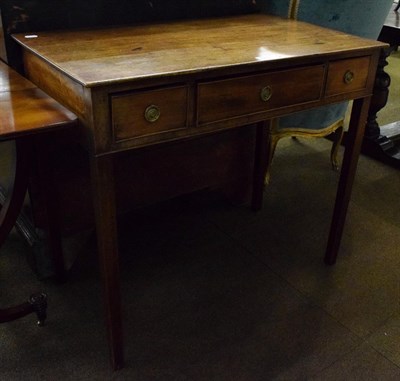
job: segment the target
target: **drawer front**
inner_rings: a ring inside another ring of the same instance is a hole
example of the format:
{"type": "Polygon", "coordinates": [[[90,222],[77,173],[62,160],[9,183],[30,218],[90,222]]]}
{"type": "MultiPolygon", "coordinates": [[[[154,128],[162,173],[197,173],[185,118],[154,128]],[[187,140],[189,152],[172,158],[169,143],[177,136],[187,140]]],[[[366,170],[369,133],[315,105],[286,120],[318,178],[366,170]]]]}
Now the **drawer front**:
{"type": "Polygon", "coordinates": [[[370,56],[336,61],[329,64],[326,89],[326,96],[330,96],[345,93],[361,90],[365,89],[367,82],[370,63],[370,56]]]}
{"type": "Polygon", "coordinates": [[[324,66],[320,65],[312,67],[283,71],[225,80],[198,84],[198,122],[200,125],[217,121],[270,110],[287,106],[299,104],[312,101],[316,101],[320,99],[322,91],[324,78],[324,66]]]}
{"type": "Polygon", "coordinates": [[[187,124],[188,90],[186,86],[181,86],[177,87],[147,91],[139,91],[126,94],[111,95],[112,128],[115,142],[149,135],[158,134],[169,131],[187,128],[187,124]]]}

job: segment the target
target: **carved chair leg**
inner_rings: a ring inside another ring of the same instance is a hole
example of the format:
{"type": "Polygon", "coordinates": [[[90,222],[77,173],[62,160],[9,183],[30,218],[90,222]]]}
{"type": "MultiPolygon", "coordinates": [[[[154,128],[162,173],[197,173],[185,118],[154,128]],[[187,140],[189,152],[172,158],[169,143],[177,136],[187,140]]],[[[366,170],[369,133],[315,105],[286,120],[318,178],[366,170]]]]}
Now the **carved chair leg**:
{"type": "Polygon", "coordinates": [[[37,294],[32,294],[27,302],[11,307],[4,309],[0,309],[0,323],[3,323],[18,319],[32,313],[36,313],[38,321],[37,323],[39,326],[43,326],[47,317],[47,295],[43,293],[35,293],[37,294]]]}
{"type": "Polygon", "coordinates": [[[268,151],[266,169],[264,181],[264,185],[268,185],[270,181],[272,163],[274,154],[277,144],[279,140],[279,137],[274,135],[270,135],[269,141],[268,144],[269,144],[268,151]]]}
{"type": "Polygon", "coordinates": [[[338,171],[339,169],[339,165],[337,156],[338,154],[339,149],[344,133],[344,126],[342,125],[334,131],[334,139],[331,151],[331,159],[332,169],[338,171]]]}

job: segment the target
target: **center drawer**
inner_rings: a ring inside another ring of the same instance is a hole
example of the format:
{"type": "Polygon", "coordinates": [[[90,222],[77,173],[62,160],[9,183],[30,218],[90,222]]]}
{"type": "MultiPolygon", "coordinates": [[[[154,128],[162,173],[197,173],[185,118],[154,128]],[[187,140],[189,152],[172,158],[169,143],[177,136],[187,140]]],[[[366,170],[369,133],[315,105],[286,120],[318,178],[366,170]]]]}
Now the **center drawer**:
{"type": "Polygon", "coordinates": [[[205,124],[226,119],[252,114],[297,104],[319,100],[321,96],[323,87],[325,66],[320,64],[315,66],[243,77],[203,83],[198,84],[198,124],[205,124]]]}
{"type": "Polygon", "coordinates": [[[111,96],[111,106],[113,137],[115,142],[135,138],[178,130],[187,128],[188,98],[188,88],[185,86],[178,86],[151,90],[140,90],[132,92],[120,94],[115,94],[111,96]]]}

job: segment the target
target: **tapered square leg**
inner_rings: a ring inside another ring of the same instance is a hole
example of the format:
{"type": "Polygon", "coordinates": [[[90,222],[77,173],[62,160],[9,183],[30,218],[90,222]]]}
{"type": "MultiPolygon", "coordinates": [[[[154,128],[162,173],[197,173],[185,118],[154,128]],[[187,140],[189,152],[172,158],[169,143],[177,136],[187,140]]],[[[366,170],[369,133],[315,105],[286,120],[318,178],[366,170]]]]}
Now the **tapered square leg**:
{"type": "Polygon", "coordinates": [[[370,101],[370,97],[366,98],[354,100],[349,128],[347,136],[346,146],[338,188],[331,225],[324,261],[329,265],[333,265],[336,261],[337,256],[340,244],[351,194],[353,184],[358,160],[361,149],[370,101]]]}
{"type": "Polygon", "coordinates": [[[111,156],[102,156],[100,157],[92,157],[91,162],[91,170],[97,239],[99,263],[103,289],[103,296],[106,322],[111,359],[111,363],[114,370],[122,368],[124,364],[123,347],[123,339],[121,309],[120,284],[119,271],[119,261],[117,237],[116,205],[115,200],[113,160],[111,156]]]}

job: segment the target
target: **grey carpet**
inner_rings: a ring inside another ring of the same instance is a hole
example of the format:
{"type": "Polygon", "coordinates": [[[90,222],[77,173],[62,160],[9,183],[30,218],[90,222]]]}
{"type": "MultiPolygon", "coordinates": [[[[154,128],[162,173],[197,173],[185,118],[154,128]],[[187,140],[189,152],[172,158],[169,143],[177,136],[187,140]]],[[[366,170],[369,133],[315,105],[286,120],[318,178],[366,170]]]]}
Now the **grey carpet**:
{"type": "MultiPolygon", "coordinates": [[[[27,264],[31,251],[14,232],[0,251],[0,305],[4,307],[23,300],[34,290],[43,290],[49,294],[49,317],[46,327],[36,328],[33,315],[0,326],[0,380],[244,380],[400,380],[400,248],[400,225],[399,204],[400,172],[362,156],[360,160],[338,262],[334,267],[326,267],[322,262],[338,177],[329,167],[330,142],[322,139],[296,141],[289,139],[280,144],[274,162],[271,183],[264,195],[264,209],[255,214],[245,206],[232,206],[217,194],[208,192],[199,193],[141,210],[121,220],[120,236],[126,359],[126,368],[113,374],[109,367],[96,262],[94,235],[90,236],[82,250],[67,283],[61,285],[38,281],[27,264]]],[[[397,113],[382,114],[381,120],[386,123],[393,121],[397,113]]]]}

